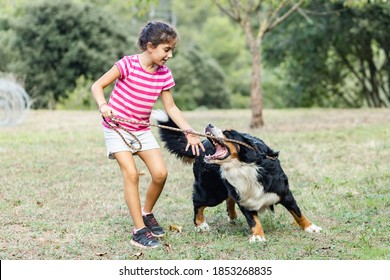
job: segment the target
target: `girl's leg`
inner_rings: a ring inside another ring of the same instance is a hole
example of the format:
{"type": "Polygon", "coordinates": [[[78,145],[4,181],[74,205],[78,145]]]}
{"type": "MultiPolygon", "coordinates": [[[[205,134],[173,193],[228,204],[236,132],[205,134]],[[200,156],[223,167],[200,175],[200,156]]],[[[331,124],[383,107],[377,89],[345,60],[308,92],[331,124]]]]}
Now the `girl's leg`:
{"type": "Polygon", "coordinates": [[[153,149],[151,150],[143,151],[138,153],[139,157],[144,161],[151,175],[152,179],[147,190],[144,208],[144,212],[151,213],[154,206],[162,191],[166,181],[167,177],[167,171],[163,157],[160,149],[153,149]]]}
{"type": "Polygon", "coordinates": [[[140,229],[145,227],[142,217],[140,198],[139,191],[139,177],[138,173],[132,153],[128,152],[115,152],[115,157],[121,169],[124,181],[124,192],[125,200],[134,224],[135,229],[140,229]]]}

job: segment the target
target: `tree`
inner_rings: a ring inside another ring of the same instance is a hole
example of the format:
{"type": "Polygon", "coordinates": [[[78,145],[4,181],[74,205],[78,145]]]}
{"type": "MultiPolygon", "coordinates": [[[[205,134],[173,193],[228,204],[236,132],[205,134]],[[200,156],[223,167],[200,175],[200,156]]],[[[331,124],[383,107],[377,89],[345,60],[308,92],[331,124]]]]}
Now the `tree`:
{"type": "Polygon", "coordinates": [[[75,87],[77,79],[83,74],[88,78],[96,78],[112,66],[115,61],[123,55],[125,50],[134,44],[134,39],[119,21],[107,11],[89,4],[76,3],[60,1],[47,1],[22,7],[18,10],[13,19],[9,21],[9,28],[15,33],[13,47],[18,53],[19,59],[9,65],[7,70],[23,77],[25,82],[25,88],[33,99],[33,107],[38,108],[45,107],[54,108],[55,103],[75,87]]]}
{"type": "Polygon", "coordinates": [[[231,104],[230,94],[229,94],[224,82],[225,77],[222,70],[214,59],[203,52],[201,50],[198,46],[194,46],[183,52],[179,53],[170,67],[175,78],[176,85],[174,89],[175,101],[181,109],[192,110],[196,108],[200,105],[210,108],[230,108],[231,104]]]}
{"type": "Polygon", "coordinates": [[[341,1],[334,3],[313,0],[308,6],[302,6],[302,12],[306,14],[306,19],[292,17],[288,25],[282,25],[273,35],[265,46],[265,60],[274,66],[281,65],[286,71],[285,79],[289,80],[290,104],[297,106],[319,106],[360,107],[365,104],[371,107],[390,107],[390,37],[386,29],[390,24],[390,9],[389,5],[378,3],[355,6],[345,6],[341,1]]]}
{"type": "Polygon", "coordinates": [[[387,30],[390,23],[390,5],[370,4],[361,9],[347,9],[338,20],[336,19],[335,26],[339,32],[328,33],[326,37],[332,42],[331,47],[335,53],[335,59],[339,64],[343,65],[342,71],[345,75],[344,81],[349,80],[353,81],[359,86],[355,88],[354,95],[363,97],[367,105],[371,107],[390,107],[390,37],[387,30]],[[344,34],[344,36],[339,35],[344,34]]]}
{"type": "Polygon", "coordinates": [[[204,22],[199,34],[200,36],[196,40],[202,47],[203,51],[208,53],[211,57],[215,59],[223,70],[225,77],[224,81],[229,91],[235,95],[233,99],[232,105],[236,108],[238,105],[240,98],[245,100],[245,105],[241,104],[242,108],[249,108],[250,88],[251,66],[251,57],[246,47],[245,36],[238,25],[230,21],[228,17],[218,15],[214,16],[209,16],[204,22]]]}
{"type": "Polygon", "coordinates": [[[295,1],[286,0],[280,1],[276,1],[270,0],[266,1],[262,0],[213,0],[220,10],[241,26],[245,33],[249,49],[252,56],[251,98],[251,103],[252,117],[250,125],[251,128],[258,128],[264,125],[262,110],[263,108],[261,81],[261,69],[262,59],[261,57],[262,45],[265,35],[271,31],[297,10],[303,2],[303,0],[295,1]]]}
{"type": "MultiPolygon", "coordinates": [[[[155,9],[160,17],[168,21],[172,20],[177,23],[177,27],[180,39],[173,57],[168,63],[174,77],[176,84],[173,90],[175,97],[175,101],[181,109],[192,110],[200,107],[215,108],[230,108],[231,104],[231,93],[229,89],[229,81],[225,78],[226,74],[226,69],[214,55],[209,51],[209,47],[213,44],[212,42],[217,36],[213,30],[207,30],[206,23],[208,19],[217,16],[220,18],[218,7],[210,6],[210,0],[186,1],[177,0],[169,1],[163,1],[159,0],[159,6],[155,9]],[[213,40],[209,40],[211,36],[213,40]]],[[[233,54],[228,57],[233,58],[233,54]]]]}

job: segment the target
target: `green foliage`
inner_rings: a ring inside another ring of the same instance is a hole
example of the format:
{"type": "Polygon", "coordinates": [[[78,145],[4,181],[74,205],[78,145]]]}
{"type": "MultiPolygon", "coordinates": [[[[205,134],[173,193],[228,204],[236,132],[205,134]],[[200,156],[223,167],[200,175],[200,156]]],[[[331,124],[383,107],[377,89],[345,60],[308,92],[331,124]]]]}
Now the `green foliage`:
{"type": "Polygon", "coordinates": [[[1,45],[0,52],[0,72],[6,72],[7,70],[7,65],[18,59],[18,53],[15,51],[14,46],[15,42],[17,38],[15,33],[14,31],[10,29],[10,24],[8,18],[4,15],[0,15],[0,47],[1,45]]]}
{"type": "Polygon", "coordinates": [[[9,65],[8,70],[24,77],[26,90],[33,98],[35,107],[52,107],[61,98],[65,98],[67,93],[75,87],[77,79],[83,74],[88,78],[96,78],[109,68],[119,58],[123,55],[132,38],[121,24],[115,17],[104,10],[89,4],[73,3],[66,1],[47,1],[29,5],[19,9],[13,20],[9,20],[9,24],[15,35],[14,47],[19,56],[19,60],[9,65]]]}
{"type": "Polygon", "coordinates": [[[233,108],[242,109],[250,108],[250,97],[248,96],[244,96],[239,93],[234,93],[232,96],[231,101],[232,99],[232,106],[233,108]]]}
{"type": "MultiPolygon", "coordinates": [[[[177,26],[180,36],[179,52],[170,63],[177,84],[174,90],[175,100],[182,109],[193,109],[202,106],[210,108],[247,108],[251,87],[251,70],[252,58],[246,45],[246,39],[239,25],[223,16],[217,6],[209,0],[188,1],[174,0],[143,0],[131,1],[109,0],[75,0],[57,1],[0,0],[1,11],[0,20],[0,72],[12,72],[24,80],[27,91],[33,98],[35,107],[55,107],[72,108],[89,108],[76,98],[94,80],[104,73],[123,55],[136,52],[135,42],[138,31],[150,17],[171,21],[177,26]]],[[[390,63],[388,55],[390,43],[387,30],[389,25],[389,0],[330,1],[307,0],[300,13],[290,17],[264,37],[264,53],[261,77],[264,107],[273,108],[300,106],[320,106],[359,107],[368,104],[375,106],[388,104],[390,63]],[[365,96],[368,91],[372,97],[365,96]]],[[[280,4],[279,0],[263,0],[265,11],[280,4]]],[[[216,1],[225,4],[229,1],[216,1]]]]}
{"type": "Polygon", "coordinates": [[[89,79],[86,79],[84,75],[82,75],[76,80],[76,84],[75,88],[71,91],[66,91],[66,97],[60,97],[59,101],[56,105],[56,109],[75,110],[81,110],[96,109],[96,105],[91,96],[91,92],[90,88],[93,81],[89,79]]]}
{"type": "Polygon", "coordinates": [[[245,41],[241,30],[236,26],[232,26],[230,20],[225,17],[209,17],[205,22],[202,28],[202,33],[204,36],[199,37],[199,42],[207,52],[215,58],[222,67],[229,67],[243,48],[245,48],[245,41]]]}
{"type": "Polygon", "coordinates": [[[3,14],[12,14],[18,5],[19,6],[26,4],[29,0],[0,0],[0,5],[2,13],[3,14]]]}
{"type": "Polygon", "coordinates": [[[285,90],[287,103],[291,106],[321,106],[344,107],[360,107],[364,105],[375,107],[386,107],[390,105],[390,66],[390,58],[384,54],[389,53],[390,39],[386,30],[390,23],[390,9],[388,5],[372,4],[362,5],[359,9],[345,8],[342,2],[333,3],[320,1],[311,1],[311,4],[305,7],[305,13],[310,20],[297,15],[287,22],[279,31],[272,34],[269,41],[265,45],[265,59],[269,66],[281,65],[284,74],[283,78],[289,80],[285,90]]]}
{"type": "MultiPolygon", "coordinates": [[[[99,7],[103,7],[123,19],[127,21],[133,20],[135,18],[142,18],[146,16],[150,10],[152,6],[156,6],[160,0],[130,0],[125,1],[121,0],[87,0],[92,4],[99,7]]],[[[85,3],[85,0],[70,0],[73,2],[81,3],[85,3]]]]}
{"type": "Polygon", "coordinates": [[[177,0],[171,0],[172,8],[173,12],[177,17],[177,25],[179,29],[185,32],[181,32],[181,36],[184,40],[182,41],[187,42],[192,41],[191,38],[196,41],[199,38],[203,37],[202,28],[207,18],[217,16],[219,15],[218,9],[213,5],[212,5],[210,0],[187,1],[177,0]]]}
{"type": "Polygon", "coordinates": [[[210,108],[228,108],[231,106],[230,95],[224,84],[224,80],[225,78],[222,70],[213,58],[207,55],[198,47],[195,46],[185,52],[181,52],[175,59],[170,67],[176,80],[175,93],[175,101],[181,109],[189,110],[197,108],[200,105],[210,108]]]}
{"type": "MultiPolygon", "coordinates": [[[[279,75],[278,71],[271,71],[269,69],[263,71],[263,83],[262,87],[263,91],[263,100],[265,107],[270,108],[286,108],[286,101],[285,103],[286,97],[284,91],[285,86],[284,81],[279,75]]],[[[249,108],[250,102],[249,105],[245,108],[249,108]]]]}
{"type": "MultiPolygon", "coordinates": [[[[387,0],[344,0],[343,3],[347,7],[362,8],[369,4],[376,4],[385,3],[389,1],[387,0]]],[[[338,0],[332,0],[332,2],[341,2],[338,0]]]]}
{"type": "Polygon", "coordinates": [[[222,17],[218,9],[215,5],[210,5],[210,0],[188,1],[172,0],[173,11],[177,16],[177,27],[180,33],[181,39],[179,47],[180,52],[177,59],[173,60],[173,64],[172,68],[184,69],[184,71],[175,71],[174,73],[178,88],[186,88],[182,94],[182,90],[174,97],[180,102],[185,103],[187,108],[195,108],[199,106],[204,106],[214,108],[225,108],[229,105],[237,109],[249,104],[246,100],[250,93],[251,59],[245,44],[245,37],[240,28],[226,18],[222,17]],[[206,76],[205,70],[209,69],[211,63],[211,70],[206,77],[210,82],[205,83],[203,78],[196,81],[190,81],[195,77],[192,75],[188,77],[186,69],[192,68],[201,69],[199,75],[206,76]],[[217,94],[219,96],[215,98],[210,97],[217,94]],[[218,68],[216,73],[212,68],[218,68]],[[197,66],[201,63],[207,65],[197,66]]]}
{"type": "MultiPolygon", "coordinates": [[[[225,82],[227,87],[234,93],[246,96],[250,96],[251,60],[246,44],[245,37],[242,31],[238,26],[233,24],[227,17],[213,16],[207,19],[203,24],[201,34],[198,40],[203,49],[215,59],[224,71],[226,77],[225,82]]],[[[235,103],[232,105],[236,108],[235,103]]]]}

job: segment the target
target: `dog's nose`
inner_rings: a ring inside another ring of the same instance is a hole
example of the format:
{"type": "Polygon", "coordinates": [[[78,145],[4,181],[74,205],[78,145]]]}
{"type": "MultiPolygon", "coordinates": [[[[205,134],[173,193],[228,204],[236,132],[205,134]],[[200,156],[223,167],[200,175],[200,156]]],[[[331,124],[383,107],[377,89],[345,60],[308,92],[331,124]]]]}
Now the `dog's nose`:
{"type": "Polygon", "coordinates": [[[209,129],[210,128],[214,128],[215,127],[211,124],[208,124],[209,129]]]}

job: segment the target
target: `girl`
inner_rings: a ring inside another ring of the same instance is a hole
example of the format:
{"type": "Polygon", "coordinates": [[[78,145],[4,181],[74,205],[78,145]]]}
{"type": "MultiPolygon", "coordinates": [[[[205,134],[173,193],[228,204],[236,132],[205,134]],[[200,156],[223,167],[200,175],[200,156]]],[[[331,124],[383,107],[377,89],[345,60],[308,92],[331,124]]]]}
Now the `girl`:
{"type": "MultiPolygon", "coordinates": [[[[159,225],[152,212],[153,208],[163,189],[167,176],[167,170],[157,142],[148,126],[123,122],[119,124],[137,137],[143,146],[139,152],[133,150],[125,144],[123,140],[110,126],[110,117],[115,117],[149,122],[152,107],[160,95],[165,109],[175,123],[182,129],[186,131],[192,130],[182,113],[175,104],[170,90],[175,84],[169,68],[163,65],[172,57],[178,38],[177,33],[173,27],[163,22],[148,22],[139,34],[138,43],[141,53],[124,57],[94,83],[91,88],[92,94],[99,107],[99,111],[109,124],[103,121],[105,141],[108,153],[108,157],[117,161],[124,179],[124,195],[129,211],[134,223],[131,244],[144,248],[153,248],[159,246],[158,238],[165,234],[164,229],[159,225]],[[148,187],[143,208],[141,206],[138,183],[139,177],[133,156],[138,155],[146,165],[151,175],[151,181],[148,187]],[[105,99],[103,89],[115,81],[116,82],[108,103],[105,99]]],[[[199,148],[204,149],[199,137],[191,134],[186,134],[188,143],[187,149],[191,148],[194,155],[199,155],[199,148]]],[[[121,130],[121,133],[128,142],[134,141],[133,136],[121,130]]]]}

